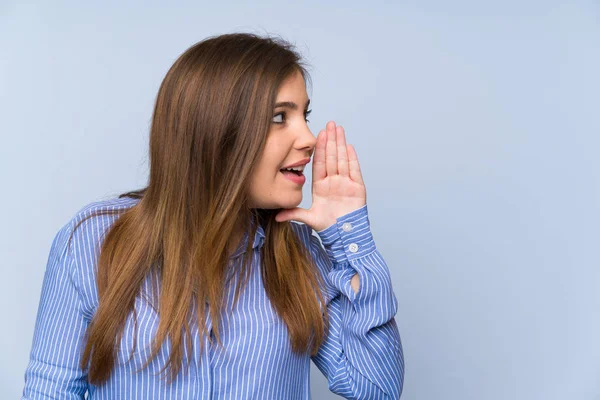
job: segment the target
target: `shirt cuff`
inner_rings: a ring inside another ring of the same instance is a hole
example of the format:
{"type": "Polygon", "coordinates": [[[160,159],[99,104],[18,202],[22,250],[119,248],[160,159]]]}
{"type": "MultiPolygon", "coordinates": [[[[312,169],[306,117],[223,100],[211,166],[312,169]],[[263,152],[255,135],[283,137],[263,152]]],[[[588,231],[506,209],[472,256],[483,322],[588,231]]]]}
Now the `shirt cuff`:
{"type": "Polygon", "coordinates": [[[317,232],[326,251],[330,259],[336,263],[344,263],[362,257],[371,253],[376,250],[374,239],[370,227],[367,205],[366,204],[362,207],[338,218],[334,224],[323,230],[317,232]]]}

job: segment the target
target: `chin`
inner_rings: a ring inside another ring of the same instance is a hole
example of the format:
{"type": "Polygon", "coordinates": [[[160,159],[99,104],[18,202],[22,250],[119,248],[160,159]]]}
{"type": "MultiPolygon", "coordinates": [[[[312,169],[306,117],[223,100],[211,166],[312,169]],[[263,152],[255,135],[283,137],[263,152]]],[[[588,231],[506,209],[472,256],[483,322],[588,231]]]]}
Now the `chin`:
{"type": "Polygon", "coordinates": [[[278,208],[294,208],[299,206],[302,200],[302,194],[297,195],[299,196],[291,196],[288,198],[279,202],[279,204],[278,208]]]}
{"type": "Polygon", "coordinates": [[[299,206],[302,200],[302,194],[296,199],[291,197],[295,197],[297,196],[292,196],[286,199],[276,200],[274,202],[264,203],[251,203],[250,208],[271,209],[285,209],[294,208],[299,206]]]}

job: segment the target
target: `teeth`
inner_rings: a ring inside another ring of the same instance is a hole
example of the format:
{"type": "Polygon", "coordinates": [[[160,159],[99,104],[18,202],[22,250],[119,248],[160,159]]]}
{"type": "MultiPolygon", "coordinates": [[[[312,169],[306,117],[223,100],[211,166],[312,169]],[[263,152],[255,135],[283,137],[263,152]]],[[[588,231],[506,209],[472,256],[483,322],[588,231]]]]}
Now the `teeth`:
{"type": "Polygon", "coordinates": [[[284,170],[285,170],[292,171],[290,170],[298,171],[302,172],[304,170],[304,166],[300,166],[296,167],[284,168],[284,170]]]}

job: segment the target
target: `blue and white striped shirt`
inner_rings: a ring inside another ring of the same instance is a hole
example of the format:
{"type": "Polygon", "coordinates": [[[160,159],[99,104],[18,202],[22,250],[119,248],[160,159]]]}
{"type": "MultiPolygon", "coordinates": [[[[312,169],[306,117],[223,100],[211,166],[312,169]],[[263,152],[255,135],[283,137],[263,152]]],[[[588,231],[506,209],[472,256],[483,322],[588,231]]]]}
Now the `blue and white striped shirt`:
{"type": "MultiPolygon", "coordinates": [[[[133,206],[139,199],[124,197],[90,203],[81,209],[57,234],[53,240],[44,277],[29,363],[25,373],[25,385],[22,399],[83,399],[86,392],[88,399],[310,399],[310,359],[326,377],[331,391],[350,399],[399,399],[402,389],[404,374],[404,358],[399,332],[394,317],[397,311],[397,300],[393,292],[388,267],[376,248],[370,228],[366,205],[337,219],[336,223],[314,235],[311,227],[294,221],[292,225],[310,252],[326,282],[326,300],[330,318],[329,334],[316,356],[300,356],[291,351],[286,326],[271,306],[261,281],[259,251],[264,241],[264,230],[259,226],[254,239],[251,277],[233,310],[223,314],[221,336],[224,347],[211,346],[209,340],[192,323],[193,349],[189,369],[182,368],[176,379],[168,386],[158,373],[169,355],[169,340],[165,341],[160,353],[145,370],[136,373],[150,353],[150,345],[158,325],[158,316],[145,296],[138,296],[135,303],[139,326],[133,357],[127,362],[134,343],[133,315],[129,315],[113,372],[105,384],[96,386],[87,382],[87,371],[79,368],[84,342],[84,333],[98,305],[95,269],[102,239],[118,215],[103,215],[90,218],[75,230],[72,245],[66,246],[69,236],[78,222],[95,210],[123,209],[133,206]],[[360,289],[356,294],[349,283],[357,271],[360,279],[360,289]],[[204,351],[198,356],[200,341],[204,341],[204,351]]],[[[243,244],[232,257],[233,262],[242,262],[243,244]]],[[[234,290],[226,293],[226,310],[231,306],[234,290]]],[[[142,292],[150,293],[151,277],[142,285],[142,292]]],[[[207,314],[209,332],[211,321],[207,314]]],[[[242,240],[247,243],[247,233],[242,240]]]]}

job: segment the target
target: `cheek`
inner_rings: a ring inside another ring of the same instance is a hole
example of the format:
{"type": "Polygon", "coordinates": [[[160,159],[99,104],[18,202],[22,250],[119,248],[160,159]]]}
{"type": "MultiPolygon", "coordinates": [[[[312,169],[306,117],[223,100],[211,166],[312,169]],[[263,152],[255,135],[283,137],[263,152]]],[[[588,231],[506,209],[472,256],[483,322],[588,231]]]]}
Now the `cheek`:
{"type": "Polygon", "coordinates": [[[284,152],[272,144],[270,147],[268,147],[259,164],[257,169],[258,175],[265,179],[275,179],[279,173],[279,169],[282,164],[285,160],[285,156],[284,152]]]}
{"type": "Polygon", "coordinates": [[[279,183],[279,176],[278,178],[279,171],[274,167],[264,165],[259,167],[251,178],[251,184],[250,191],[253,196],[258,197],[263,197],[268,196],[270,192],[274,192],[276,190],[275,186],[279,183]]]}
{"type": "Polygon", "coordinates": [[[285,178],[281,173],[279,169],[283,162],[285,162],[288,147],[280,141],[272,139],[268,139],[262,156],[259,162],[254,174],[251,178],[252,183],[250,192],[255,200],[272,198],[280,196],[285,190],[287,186],[285,178]]]}

